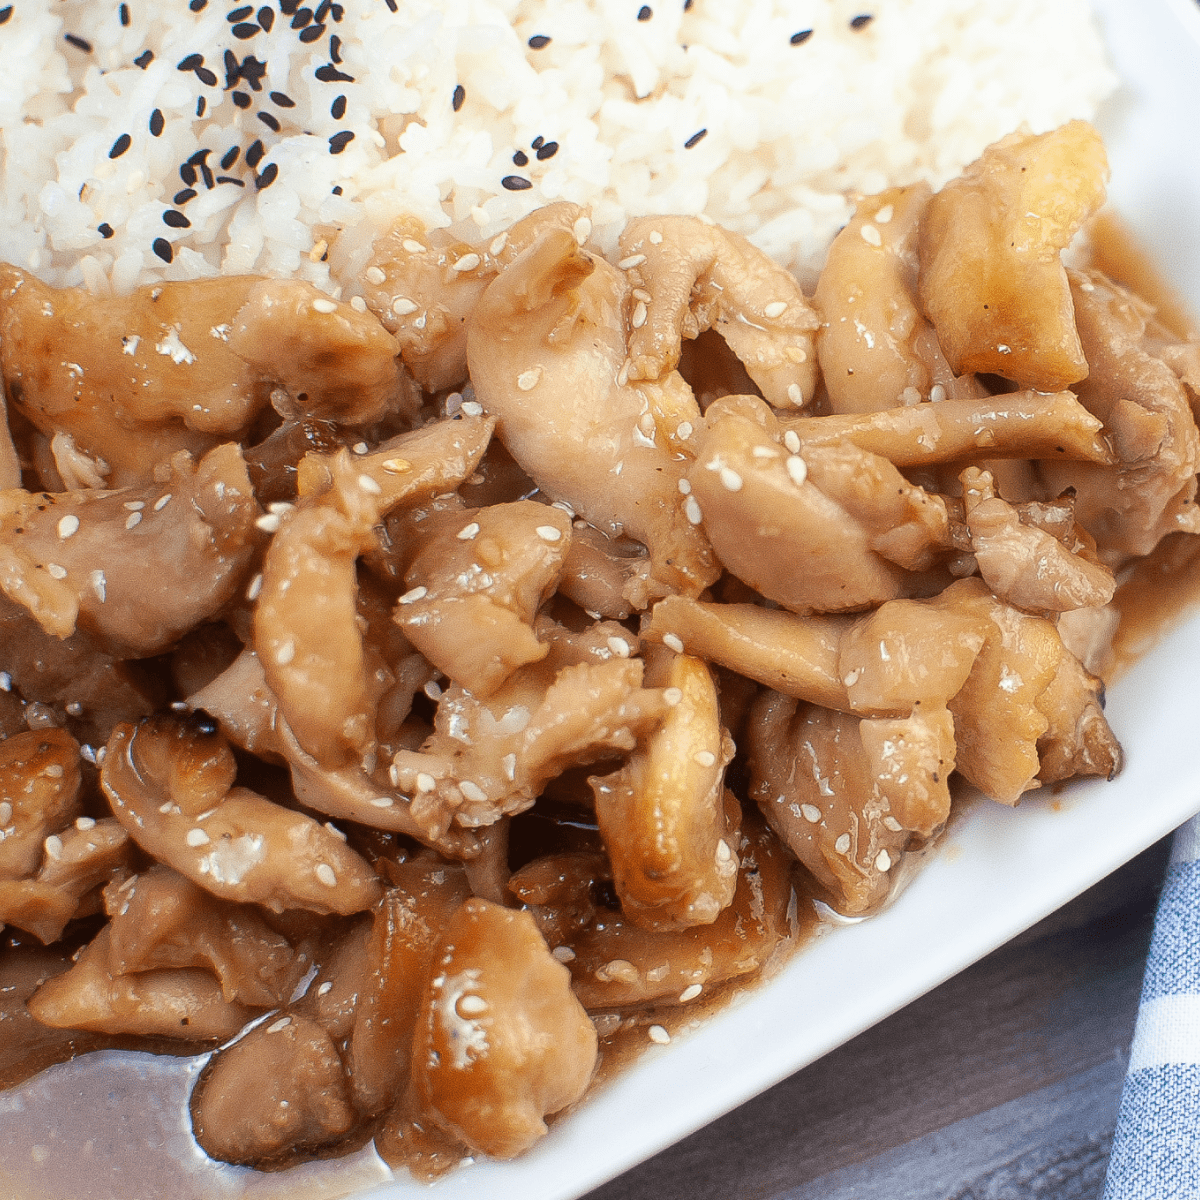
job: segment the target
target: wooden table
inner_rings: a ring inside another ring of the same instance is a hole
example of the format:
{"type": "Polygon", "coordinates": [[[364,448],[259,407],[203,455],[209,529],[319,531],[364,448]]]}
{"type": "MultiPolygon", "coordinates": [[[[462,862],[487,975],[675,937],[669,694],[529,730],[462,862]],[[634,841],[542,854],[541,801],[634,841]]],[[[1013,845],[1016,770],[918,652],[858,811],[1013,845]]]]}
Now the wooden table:
{"type": "Polygon", "coordinates": [[[1131,1039],[1157,896],[1169,853],[1165,840],[1026,933],[869,1031],[643,1165],[589,1194],[587,1200],[983,1200],[1091,1200],[1099,1197],[1131,1039]]]}

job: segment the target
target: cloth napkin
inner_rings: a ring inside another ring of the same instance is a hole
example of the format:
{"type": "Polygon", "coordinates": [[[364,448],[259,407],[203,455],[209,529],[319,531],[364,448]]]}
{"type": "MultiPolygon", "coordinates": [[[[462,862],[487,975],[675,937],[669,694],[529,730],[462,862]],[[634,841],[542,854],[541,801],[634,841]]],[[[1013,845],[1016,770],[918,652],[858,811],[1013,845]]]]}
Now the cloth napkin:
{"type": "Polygon", "coordinates": [[[1123,1089],[1103,1200],[1189,1200],[1200,1197],[1200,819],[1199,815],[1177,830],[1153,932],[1126,1081],[1123,1089]]]}

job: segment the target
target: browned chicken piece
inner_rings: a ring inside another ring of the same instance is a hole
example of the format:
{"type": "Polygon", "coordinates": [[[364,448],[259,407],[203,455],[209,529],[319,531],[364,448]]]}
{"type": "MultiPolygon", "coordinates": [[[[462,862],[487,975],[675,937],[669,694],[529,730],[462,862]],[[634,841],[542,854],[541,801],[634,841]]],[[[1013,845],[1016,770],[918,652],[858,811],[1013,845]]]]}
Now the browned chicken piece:
{"type": "Polygon", "coordinates": [[[997,598],[1024,610],[1044,614],[1106,605],[1112,598],[1116,584],[1111,570],[1096,559],[1094,539],[1073,526],[1061,537],[1024,519],[1021,511],[996,494],[991,473],[972,467],[961,472],[964,508],[973,553],[981,576],[997,598]]]}
{"type": "Polygon", "coordinates": [[[846,689],[838,670],[839,641],[851,624],[851,617],[814,615],[804,617],[754,604],[715,604],[678,597],[668,597],[656,604],[641,633],[646,642],[660,642],[681,654],[686,653],[727,668],[784,693],[829,707],[849,709],[846,689]]]}
{"type": "Polygon", "coordinates": [[[597,1059],[597,1032],[572,990],[568,970],[551,955],[531,916],[479,899],[469,899],[456,911],[435,954],[423,998],[413,1051],[414,1086],[440,1122],[472,1148],[498,1158],[513,1158],[546,1134],[545,1117],[579,1100],[591,1079],[597,1059]]]}
{"type": "Polygon", "coordinates": [[[1090,673],[1106,678],[1112,663],[1112,649],[1121,618],[1120,610],[1114,603],[1101,608],[1069,610],[1058,617],[1057,629],[1066,649],[1090,673]]]}
{"type": "MultiPolygon", "coordinates": [[[[857,915],[878,907],[888,896],[892,882],[891,869],[898,863],[911,838],[875,773],[892,755],[869,755],[864,748],[859,718],[806,704],[773,692],[763,692],[753,708],[747,731],[751,777],[750,792],[778,835],[827,892],[832,907],[845,915],[857,915]]],[[[928,763],[921,754],[906,754],[907,763],[927,773],[920,785],[935,803],[911,805],[921,825],[941,825],[950,810],[945,783],[954,766],[952,753],[948,762],[939,762],[940,752],[928,763]],[[945,800],[940,815],[935,800],[945,800]]]]}
{"type": "MultiPolygon", "coordinates": [[[[262,538],[254,523],[261,515],[237,444],[227,443],[210,451],[197,465],[184,453],[173,458],[160,483],[112,491],[86,489],[52,494],[16,492],[0,495],[0,541],[29,565],[26,579],[53,581],[64,596],[52,608],[25,603],[46,631],[66,638],[78,625],[122,657],[142,658],[163,652],[194,626],[220,611],[241,585],[262,538]]],[[[12,599],[24,603],[24,595],[0,582],[12,599]]]]}
{"type": "Polygon", "coordinates": [[[734,850],[740,862],[734,898],[712,924],[673,931],[643,930],[610,910],[597,910],[595,920],[565,943],[575,956],[569,961],[575,992],[588,1010],[690,1002],[707,988],[757,970],[791,933],[788,912],[792,899],[792,861],[777,839],[758,819],[748,814],[734,850]]]}
{"type": "Polygon", "coordinates": [[[1077,325],[1090,368],[1089,376],[1077,389],[1081,401],[1102,423],[1115,451],[1116,469],[1072,464],[1042,464],[1046,479],[1054,489],[1076,488],[1076,518],[1096,539],[1102,553],[1148,554],[1169,531],[1200,532],[1200,518],[1194,504],[1200,463],[1200,439],[1185,390],[1172,369],[1145,348],[1146,332],[1152,309],[1098,272],[1070,273],[1077,325]]]}
{"type": "Polygon", "coordinates": [[[1039,749],[1051,726],[1045,709],[1058,697],[1054,722],[1058,741],[1064,742],[1055,754],[1095,761],[1098,773],[1109,774],[1120,757],[1115,740],[1098,708],[1100,681],[1084,673],[1085,687],[1062,687],[1075,673],[1052,621],[1022,612],[995,599],[981,579],[963,579],[929,602],[935,608],[986,618],[993,628],[967,679],[948,706],[955,719],[958,770],[981,791],[1002,803],[1015,804],[1023,792],[1039,786],[1039,749]],[[1097,746],[1104,741],[1110,751],[1078,753],[1077,736],[1097,746]],[[1068,672],[1056,685],[1056,677],[1060,671],[1068,672]]]}
{"type": "Polygon", "coordinates": [[[408,590],[400,597],[393,616],[411,643],[440,671],[478,697],[490,696],[518,667],[543,659],[549,648],[539,641],[532,628],[535,615],[555,589],[572,536],[571,520],[562,510],[527,500],[510,504],[438,514],[421,524],[421,540],[404,578],[408,590]]]}
{"type": "Polygon", "coordinates": [[[394,755],[392,779],[412,798],[412,815],[425,826],[426,837],[442,837],[453,821],[469,830],[531,807],[547,783],[567,768],[631,752],[646,733],[657,726],[669,708],[661,690],[642,687],[643,663],[632,655],[636,649],[632,636],[620,625],[598,624],[589,631],[587,646],[579,651],[565,642],[553,643],[546,659],[517,671],[502,688],[484,701],[453,684],[439,699],[434,732],[418,752],[402,750],[394,755]]]}
{"type": "Polygon", "coordinates": [[[865,718],[858,723],[861,744],[879,789],[887,800],[892,815],[903,827],[921,838],[929,838],[944,825],[950,813],[949,777],[955,766],[954,720],[947,709],[929,705],[901,718],[865,718]]]}
{"type": "Polygon", "coordinates": [[[101,911],[99,889],[132,866],[134,845],[116,820],[79,817],[75,823],[46,838],[42,867],[35,876],[20,880],[0,879],[0,923],[11,924],[32,934],[47,945],[59,939],[68,921],[101,911]]]}
{"type": "Polygon", "coordinates": [[[119,725],[106,747],[100,782],[117,818],[144,850],[214,895],[230,900],[258,903],[277,911],[300,908],[320,913],[352,913],[370,908],[380,896],[379,883],[367,863],[334,833],[303,814],[285,809],[243,787],[233,787],[237,765],[215,722],[205,714],[194,713],[183,719],[156,716],[136,726],[119,725]]]}
{"type": "Polygon", "coordinates": [[[283,936],[269,928],[254,908],[219,900],[165,865],[158,864],[107,889],[104,901],[110,918],[109,933],[110,974],[127,975],[163,968],[198,968],[210,971],[220,982],[224,999],[255,1007],[271,1007],[287,1001],[308,966],[283,936]]]}
{"type": "Polygon", "coordinates": [[[1123,752],[1103,714],[1104,682],[1089,671],[1065,647],[1055,674],[1036,704],[1047,719],[1048,725],[1037,746],[1040,762],[1039,780],[1045,784],[1080,776],[1101,776],[1112,780],[1123,766],[1123,752]]]}
{"type": "Polygon", "coordinates": [[[803,455],[788,449],[773,415],[762,402],[750,397],[730,397],[710,407],[699,439],[698,458],[687,475],[689,516],[701,521],[719,558],[728,570],[768,599],[798,613],[853,611],[917,590],[909,570],[926,568],[936,552],[950,545],[944,501],[907,482],[888,461],[845,442],[805,449],[803,455]]]}
{"type": "Polygon", "coordinates": [[[53,289],[15,268],[5,267],[0,277],[0,368],[11,401],[44,434],[70,434],[79,453],[104,461],[109,487],[149,483],[155,465],[183,449],[198,457],[225,438],[239,436],[268,401],[273,385],[290,391],[290,405],[308,413],[357,422],[375,421],[401,393],[395,341],[368,315],[326,298],[306,283],[236,277],[156,285],[101,302],[81,289],[53,289]]]}
{"type": "Polygon", "coordinates": [[[455,912],[470,895],[464,872],[430,856],[398,864],[389,872],[392,884],[375,910],[368,948],[368,971],[358,995],[347,1061],[355,1106],[364,1114],[377,1116],[403,1095],[409,1083],[414,1038],[424,983],[431,973],[435,951],[455,912]]]}
{"type": "Polygon", "coordinates": [[[262,666],[255,651],[247,649],[242,652],[231,666],[205,687],[188,697],[188,706],[192,711],[203,710],[217,721],[224,736],[235,745],[267,761],[277,761],[283,756],[284,748],[278,729],[278,703],[267,685],[262,666]]]}
{"type": "Polygon", "coordinates": [[[468,352],[472,378],[480,403],[498,419],[497,434],[516,460],[552,500],[568,502],[570,508],[611,537],[628,536],[648,547],[653,579],[692,595],[696,595],[719,574],[702,531],[684,515],[684,497],[677,488],[688,460],[677,448],[700,422],[699,410],[681,378],[673,374],[663,383],[637,385],[625,370],[629,282],[624,272],[581,250],[570,233],[550,228],[495,279],[478,302],[468,323],[468,352]]]}
{"type": "Polygon", "coordinates": [[[220,1161],[261,1165],[297,1149],[314,1149],[337,1141],[351,1130],[356,1120],[341,1059],[329,1035],[314,1020],[295,1014],[269,1020],[214,1056],[193,1090],[191,1109],[194,1133],[204,1152],[220,1161]]]}
{"type": "Polygon", "coordinates": [[[922,222],[919,285],[923,308],[934,324],[944,353],[955,372],[992,372],[1039,391],[1057,391],[1088,377],[1090,360],[1076,330],[1072,297],[1060,254],[1104,200],[1108,169],[1102,140],[1086,122],[1073,121],[1047,134],[1014,133],[989,147],[980,158],[930,200],[922,222]]]}
{"type": "Polygon", "coordinates": [[[235,1035],[254,1015],[254,1009],[224,999],[218,980],[208,971],[199,969],[162,969],[115,977],[110,970],[110,930],[106,925],[80,954],[71,969],[46,981],[30,999],[27,1006],[37,1020],[53,1027],[196,1041],[224,1040],[235,1035]]]}
{"type": "Polygon", "coordinates": [[[155,710],[159,690],[155,680],[136,663],[122,662],[99,649],[92,637],[80,631],[64,640],[43,631],[26,609],[0,596],[0,643],[5,649],[4,669],[25,701],[57,706],[82,739],[93,745],[104,744],[116,723],[137,720],[155,710]],[[65,714],[67,704],[75,715],[65,714]]]}
{"type": "Polygon", "coordinates": [[[613,880],[625,917],[643,929],[670,930],[711,924],[732,900],[737,880],[737,827],[741,810],[726,813],[723,784],[725,769],[735,753],[733,743],[720,724],[717,690],[708,667],[700,658],[660,651],[648,661],[646,684],[663,688],[668,710],[660,727],[647,736],[620,770],[591,780],[598,823],[612,864],[613,880]]]}
{"type": "MultiPolygon", "coordinates": [[[[610,893],[613,872],[608,855],[599,849],[585,850],[559,850],[534,859],[511,874],[506,886],[506,894],[522,909],[530,913],[547,943],[555,949],[562,947],[574,936],[594,922],[604,897],[610,893]]],[[[569,956],[559,949],[559,959],[569,961],[569,956]]]]}
{"type": "Polygon", "coordinates": [[[1102,425],[1068,390],[1051,394],[1024,391],[983,398],[951,400],[862,414],[791,418],[785,415],[778,421],[785,437],[794,432],[803,451],[806,447],[833,445],[845,439],[863,450],[882,456],[900,468],[921,467],[973,457],[1068,460],[1111,465],[1114,454],[1101,433],[1102,425]]]}
{"type": "Polygon", "coordinates": [[[370,259],[363,273],[363,294],[369,308],[398,340],[402,359],[425,389],[434,392],[461,384],[467,377],[467,321],[480,295],[496,274],[546,229],[553,228],[574,234],[575,224],[585,217],[585,210],[571,203],[549,205],[532,213],[481,250],[462,242],[448,241],[428,232],[418,218],[402,217],[387,234],[375,241],[370,259]]]}
{"type": "Polygon", "coordinates": [[[832,413],[867,413],[927,400],[932,382],[927,365],[915,351],[914,342],[928,325],[916,299],[919,224],[931,193],[927,183],[905,188],[894,188],[859,200],[854,216],[832,242],[812,300],[822,319],[817,338],[818,358],[832,413]]]}
{"type": "Polygon", "coordinates": [[[106,484],[106,477],[109,471],[108,464],[90,456],[79,450],[70,434],[60,431],[50,438],[50,450],[53,461],[65,491],[87,488],[103,488],[106,484]]]}
{"type": "Polygon", "coordinates": [[[635,611],[647,608],[654,590],[649,579],[650,564],[642,547],[629,541],[612,539],[583,521],[576,521],[571,542],[566,553],[557,590],[596,618],[625,620],[635,611]]]}
{"type": "Polygon", "coordinates": [[[16,880],[32,876],[41,866],[47,838],[60,832],[82,813],[80,802],[81,774],[79,764],[80,746],[66,731],[54,728],[19,733],[0,742],[0,879],[16,880]]]}
{"type": "Polygon", "coordinates": [[[373,919],[368,913],[356,918],[315,956],[317,971],[304,995],[295,1002],[290,1011],[312,1018],[339,1044],[351,1035],[354,1025],[358,996],[368,984],[371,968],[370,953],[373,919]]]}
{"type": "Polygon", "coordinates": [[[795,278],[744,238],[695,216],[655,216],[631,219],[620,237],[620,267],[626,271],[633,289],[628,371],[631,380],[658,380],[678,367],[682,341],[710,328],[717,329],[771,405],[798,408],[810,402],[816,389],[817,363],[813,337],[819,322],[795,278]]]}

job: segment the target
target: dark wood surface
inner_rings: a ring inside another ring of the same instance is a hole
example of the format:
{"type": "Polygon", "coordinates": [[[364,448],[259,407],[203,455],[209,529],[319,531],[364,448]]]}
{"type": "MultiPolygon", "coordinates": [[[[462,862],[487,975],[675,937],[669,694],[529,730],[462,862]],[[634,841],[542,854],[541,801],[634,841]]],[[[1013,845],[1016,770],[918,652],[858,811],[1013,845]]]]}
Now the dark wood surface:
{"type": "Polygon", "coordinates": [[[1132,1033],[1157,896],[1169,852],[1165,840],[1017,939],[867,1032],[711,1125],[588,1196],[587,1200],[840,1200],[881,1197],[894,1200],[1090,1200],[1099,1197],[1132,1033]]]}

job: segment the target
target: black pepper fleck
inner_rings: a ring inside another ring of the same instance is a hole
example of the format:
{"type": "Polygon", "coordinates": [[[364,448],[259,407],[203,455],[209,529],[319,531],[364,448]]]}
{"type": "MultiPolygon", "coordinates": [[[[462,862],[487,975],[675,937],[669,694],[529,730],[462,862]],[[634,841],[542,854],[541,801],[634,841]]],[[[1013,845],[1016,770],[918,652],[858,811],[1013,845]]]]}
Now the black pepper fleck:
{"type": "Polygon", "coordinates": [[[255,186],[256,190],[262,190],[270,186],[277,178],[279,171],[278,165],[273,162],[267,165],[260,174],[255,177],[255,186]]]}
{"type": "Polygon", "coordinates": [[[335,155],[342,153],[348,144],[354,139],[354,135],[353,131],[347,130],[343,130],[334,135],[329,138],[329,150],[330,154],[335,155]]]}
{"type": "Polygon", "coordinates": [[[534,35],[528,39],[528,45],[530,49],[537,50],[541,50],[551,42],[551,37],[544,35],[534,35]]]}
{"type": "Polygon", "coordinates": [[[177,206],[182,206],[195,197],[198,194],[194,188],[186,188],[176,193],[172,202],[177,206]]]}
{"type": "Polygon", "coordinates": [[[97,230],[105,240],[112,238],[114,235],[114,231],[109,223],[105,222],[97,226],[97,230]]]}
{"type": "Polygon", "coordinates": [[[506,190],[515,191],[528,190],[533,186],[530,180],[519,176],[511,176],[506,176],[501,180],[501,184],[506,190]]]}
{"type": "Polygon", "coordinates": [[[160,109],[156,108],[151,114],[148,125],[152,136],[157,137],[161,136],[165,125],[164,115],[160,109]]]}
{"type": "Polygon", "coordinates": [[[173,209],[168,209],[163,212],[162,217],[163,223],[170,227],[183,229],[190,228],[191,222],[184,214],[173,209]]]}
{"type": "Polygon", "coordinates": [[[455,86],[452,96],[452,108],[454,112],[460,111],[465,101],[466,92],[464,87],[460,84],[455,86]]]}
{"type": "Polygon", "coordinates": [[[343,94],[335,98],[331,105],[331,116],[336,120],[341,120],[346,111],[347,105],[347,97],[343,94]]]}
{"type": "Polygon", "coordinates": [[[260,111],[256,115],[258,120],[274,132],[278,133],[281,127],[278,119],[268,112],[260,111]]]}
{"type": "Polygon", "coordinates": [[[799,31],[791,36],[789,40],[790,44],[794,46],[804,44],[812,35],[814,30],[810,29],[799,31]]]}
{"type": "Polygon", "coordinates": [[[118,137],[111,147],[108,156],[111,159],[115,159],[121,156],[128,151],[132,143],[132,138],[127,132],[118,137]]]}
{"type": "Polygon", "coordinates": [[[160,259],[168,264],[172,262],[173,256],[173,250],[171,244],[164,238],[160,237],[155,239],[152,245],[153,251],[160,259]]]}
{"type": "Polygon", "coordinates": [[[697,145],[707,134],[707,129],[703,128],[689,138],[684,144],[684,149],[690,149],[697,145]]]}

